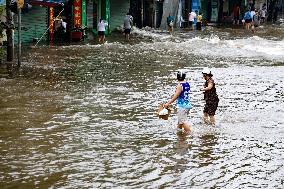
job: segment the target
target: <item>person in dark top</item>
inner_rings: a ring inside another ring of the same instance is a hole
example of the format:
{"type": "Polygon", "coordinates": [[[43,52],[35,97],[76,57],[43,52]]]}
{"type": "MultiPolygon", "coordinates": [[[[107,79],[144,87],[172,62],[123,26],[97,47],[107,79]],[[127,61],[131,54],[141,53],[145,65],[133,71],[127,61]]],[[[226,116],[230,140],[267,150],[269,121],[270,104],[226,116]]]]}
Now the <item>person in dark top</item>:
{"type": "Polygon", "coordinates": [[[171,35],[173,32],[174,18],[174,17],[169,14],[168,18],[167,16],[167,20],[168,30],[171,35]]]}
{"type": "Polygon", "coordinates": [[[214,80],[212,79],[213,75],[209,69],[210,68],[204,68],[202,72],[203,76],[204,80],[205,78],[205,83],[203,88],[200,89],[200,91],[204,91],[204,95],[205,105],[203,113],[204,113],[204,119],[205,123],[211,124],[214,125],[215,123],[215,113],[217,109],[219,101],[218,94],[217,96],[214,80]]]}
{"type": "Polygon", "coordinates": [[[234,17],[233,24],[235,24],[239,25],[240,13],[240,7],[236,4],[235,3],[233,10],[233,15],[234,17]]]}

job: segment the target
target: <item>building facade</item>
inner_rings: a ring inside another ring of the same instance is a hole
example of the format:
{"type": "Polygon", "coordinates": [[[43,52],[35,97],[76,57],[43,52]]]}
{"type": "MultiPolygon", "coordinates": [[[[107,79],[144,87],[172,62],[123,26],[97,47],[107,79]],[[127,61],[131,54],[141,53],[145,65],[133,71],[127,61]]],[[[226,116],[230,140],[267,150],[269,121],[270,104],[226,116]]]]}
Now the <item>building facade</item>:
{"type": "MultiPolygon", "coordinates": [[[[97,35],[97,25],[100,19],[102,19],[108,23],[106,30],[106,34],[108,34],[115,30],[123,24],[123,18],[129,10],[130,6],[129,0],[73,0],[48,0],[44,1],[36,0],[25,0],[26,4],[30,5],[28,9],[24,10],[22,16],[22,30],[21,34],[22,38],[22,42],[27,43],[38,40],[55,42],[60,41],[73,41],[74,39],[78,40],[86,34],[93,35],[97,35]],[[64,35],[59,31],[63,20],[66,24],[66,29],[64,35]]],[[[17,15],[15,15],[14,20],[17,25],[17,15]]],[[[15,32],[15,40],[17,40],[17,32],[15,32]]]]}

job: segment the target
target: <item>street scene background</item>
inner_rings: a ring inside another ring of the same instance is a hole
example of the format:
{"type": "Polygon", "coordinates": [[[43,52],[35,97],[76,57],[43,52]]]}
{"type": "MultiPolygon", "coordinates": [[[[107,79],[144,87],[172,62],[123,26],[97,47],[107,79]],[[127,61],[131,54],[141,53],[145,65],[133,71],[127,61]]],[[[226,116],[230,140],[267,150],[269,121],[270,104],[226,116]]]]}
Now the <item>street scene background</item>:
{"type": "Polygon", "coordinates": [[[132,32],[130,42],[125,42],[122,33],[115,33],[107,38],[104,44],[87,43],[83,45],[72,45],[24,47],[21,67],[18,71],[0,68],[0,161],[0,188],[279,188],[283,188],[284,168],[283,144],[284,124],[283,73],[284,53],[284,27],[281,23],[277,25],[267,25],[260,28],[254,34],[241,28],[208,27],[203,32],[176,30],[172,36],[167,31],[148,29],[136,29],[132,32]],[[192,134],[186,136],[179,134],[176,129],[177,118],[175,113],[166,121],[158,119],[156,112],[160,103],[165,103],[173,94],[176,84],[176,72],[179,68],[185,70],[191,86],[191,100],[193,108],[188,117],[193,128],[192,134]],[[203,67],[211,67],[220,101],[216,116],[217,123],[215,127],[205,125],[202,120],[203,96],[199,89],[204,84],[201,71],[203,67]]]}

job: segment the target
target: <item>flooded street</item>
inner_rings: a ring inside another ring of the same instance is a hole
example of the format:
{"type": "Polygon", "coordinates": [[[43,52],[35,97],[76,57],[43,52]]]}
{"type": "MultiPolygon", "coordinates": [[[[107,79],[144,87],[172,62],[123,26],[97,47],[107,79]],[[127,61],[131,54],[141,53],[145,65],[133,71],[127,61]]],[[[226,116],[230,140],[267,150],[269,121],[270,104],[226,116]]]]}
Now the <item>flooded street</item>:
{"type": "Polygon", "coordinates": [[[138,30],[134,32],[138,39],[133,39],[128,43],[116,39],[122,36],[116,34],[103,45],[92,44],[49,47],[44,46],[26,49],[21,70],[10,75],[5,69],[0,69],[0,188],[165,188],[284,188],[284,27],[260,29],[257,34],[246,33],[242,30],[218,28],[209,28],[202,33],[196,32],[177,31],[173,37],[162,31],[152,31],[138,30]],[[176,131],[177,116],[175,112],[168,121],[158,119],[156,113],[158,105],[167,101],[173,94],[176,84],[176,72],[179,68],[187,71],[187,79],[190,83],[192,92],[191,97],[193,108],[189,116],[193,131],[190,135],[185,136],[176,131]],[[203,124],[203,96],[199,89],[204,83],[201,71],[206,66],[212,68],[220,101],[216,117],[218,124],[214,127],[203,124]]]}

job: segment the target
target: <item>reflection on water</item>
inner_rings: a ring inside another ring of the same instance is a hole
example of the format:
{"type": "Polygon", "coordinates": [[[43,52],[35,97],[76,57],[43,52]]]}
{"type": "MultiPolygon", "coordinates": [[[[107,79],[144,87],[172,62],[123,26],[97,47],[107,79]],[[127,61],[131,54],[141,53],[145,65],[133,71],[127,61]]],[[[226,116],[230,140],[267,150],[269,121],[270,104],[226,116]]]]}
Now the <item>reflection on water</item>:
{"type": "Polygon", "coordinates": [[[197,157],[200,159],[200,167],[207,166],[213,163],[213,161],[218,159],[219,158],[215,156],[218,155],[219,151],[216,155],[215,152],[215,145],[217,144],[217,140],[218,138],[214,135],[216,134],[204,134],[206,135],[202,135],[199,137],[200,143],[200,149],[197,157]]]}
{"type": "Polygon", "coordinates": [[[7,188],[228,188],[283,188],[282,180],[284,176],[283,121],[284,108],[283,99],[283,40],[278,34],[284,31],[280,28],[274,36],[270,33],[265,37],[261,34],[257,36],[241,36],[240,30],[234,31],[223,29],[209,30],[202,35],[198,33],[190,38],[188,33],[182,32],[170,36],[162,32],[153,32],[149,40],[145,31],[137,31],[142,36],[142,40],[130,44],[110,41],[104,45],[69,46],[47,48],[43,47],[27,49],[22,68],[11,75],[1,68],[0,89],[1,98],[0,103],[0,188],[7,188]],[[174,113],[169,121],[158,120],[155,114],[159,104],[167,100],[176,86],[175,71],[181,68],[185,69],[192,87],[191,101],[194,107],[189,116],[193,131],[190,135],[185,136],[175,130],[177,118],[174,113]],[[212,127],[202,124],[203,96],[198,90],[203,83],[200,72],[203,66],[213,67],[214,78],[221,101],[217,114],[217,127],[212,127]],[[147,39],[143,40],[143,34],[147,39]]]}

